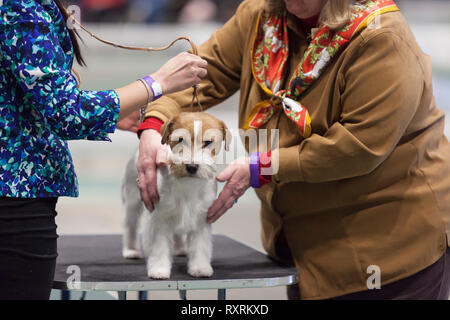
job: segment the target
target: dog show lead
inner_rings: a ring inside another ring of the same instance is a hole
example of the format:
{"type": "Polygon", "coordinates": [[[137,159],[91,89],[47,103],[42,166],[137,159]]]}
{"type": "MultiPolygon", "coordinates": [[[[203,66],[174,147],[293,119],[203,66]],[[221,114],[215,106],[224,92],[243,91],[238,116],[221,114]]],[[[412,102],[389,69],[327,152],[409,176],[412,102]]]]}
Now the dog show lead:
{"type": "Polygon", "coordinates": [[[0,299],[48,299],[51,290],[57,254],[57,236],[55,220],[57,198],[63,196],[78,197],[78,185],[69,149],[66,141],[84,139],[89,140],[108,141],[108,134],[121,127],[120,121],[158,97],[197,85],[206,74],[207,62],[193,54],[183,53],[170,60],[156,72],[119,89],[100,91],[86,91],[78,89],[79,83],[71,71],[75,56],[80,65],[85,65],[77,40],[77,32],[67,28],[68,13],[60,0],[2,0],[0,4],[0,98],[0,278],[0,299]]]}
{"type": "MultiPolygon", "coordinates": [[[[433,96],[431,63],[418,45],[405,19],[393,0],[244,0],[232,18],[199,47],[199,55],[208,61],[208,75],[200,85],[199,99],[206,110],[240,91],[238,126],[245,130],[267,130],[269,142],[271,129],[279,129],[279,146],[268,153],[248,149],[252,159],[236,160],[216,177],[227,184],[208,212],[208,221],[212,223],[221,217],[249,187],[253,186],[261,202],[262,244],[272,258],[297,266],[300,285],[288,287],[288,298],[296,299],[449,299],[450,285],[450,145],[444,134],[445,113],[437,107],[433,96]],[[262,176],[262,168],[278,170],[262,176]],[[370,282],[374,277],[379,283],[374,291],[370,282]]],[[[159,128],[190,105],[191,91],[185,90],[162,98],[148,106],[145,120],[140,129],[140,151],[138,163],[141,196],[150,211],[159,200],[154,170],[165,163],[159,128]]]]}

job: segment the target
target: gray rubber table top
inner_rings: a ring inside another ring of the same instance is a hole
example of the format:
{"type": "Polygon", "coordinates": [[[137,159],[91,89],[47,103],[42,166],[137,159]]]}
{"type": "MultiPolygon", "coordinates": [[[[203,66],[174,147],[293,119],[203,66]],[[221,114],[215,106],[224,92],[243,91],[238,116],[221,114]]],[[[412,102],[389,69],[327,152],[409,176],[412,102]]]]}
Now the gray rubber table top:
{"type": "Polygon", "coordinates": [[[129,260],[122,257],[121,235],[69,235],[60,237],[58,241],[58,249],[59,255],[56,266],[54,288],[59,289],[67,289],[66,281],[71,274],[67,272],[69,266],[78,266],[81,274],[78,290],[121,290],[125,291],[154,290],[206,289],[227,288],[266,287],[291,284],[297,281],[297,269],[281,265],[260,252],[241,243],[222,235],[215,235],[213,239],[213,255],[212,264],[215,274],[210,278],[194,278],[187,273],[187,257],[174,257],[171,278],[167,280],[155,280],[147,278],[145,259],[129,260]]]}

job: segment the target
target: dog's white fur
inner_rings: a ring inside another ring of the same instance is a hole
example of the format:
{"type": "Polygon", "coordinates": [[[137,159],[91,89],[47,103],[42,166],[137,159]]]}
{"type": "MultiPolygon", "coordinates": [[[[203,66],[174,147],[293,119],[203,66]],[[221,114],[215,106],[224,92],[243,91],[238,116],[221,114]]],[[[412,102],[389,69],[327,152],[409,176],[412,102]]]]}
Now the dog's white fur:
{"type": "Polygon", "coordinates": [[[202,154],[203,161],[199,163],[198,170],[195,175],[188,175],[184,176],[179,174],[185,164],[191,163],[193,156],[185,152],[181,158],[169,151],[169,161],[178,161],[182,165],[175,169],[179,172],[175,175],[172,166],[157,168],[157,183],[160,200],[152,214],[148,212],[142,202],[136,180],[138,176],[137,169],[138,152],[134,155],[127,165],[122,187],[123,212],[124,216],[123,255],[127,259],[140,258],[143,254],[147,260],[147,273],[150,278],[161,279],[168,279],[170,275],[173,255],[187,254],[188,260],[188,273],[195,277],[209,277],[214,273],[211,264],[212,248],[211,225],[206,222],[208,209],[216,198],[217,192],[215,157],[205,151],[202,147],[202,138],[200,137],[200,147],[193,153],[202,154]]]}

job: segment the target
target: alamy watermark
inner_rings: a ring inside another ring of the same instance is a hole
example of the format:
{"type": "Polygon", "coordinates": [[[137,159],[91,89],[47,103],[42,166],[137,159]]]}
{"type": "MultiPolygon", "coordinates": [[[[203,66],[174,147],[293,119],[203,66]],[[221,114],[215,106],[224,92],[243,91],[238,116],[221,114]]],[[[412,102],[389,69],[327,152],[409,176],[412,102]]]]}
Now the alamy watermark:
{"type": "Polygon", "coordinates": [[[377,289],[381,289],[381,269],[379,266],[375,265],[370,265],[369,267],[368,265],[366,272],[370,275],[367,280],[366,283],[368,289],[370,290],[377,289]]]}
{"type": "Polygon", "coordinates": [[[81,29],[81,27],[78,22],[82,23],[81,22],[82,18],[81,17],[81,9],[79,6],[75,5],[71,5],[66,8],[66,10],[69,15],[69,17],[66,22],[66,25],[69,30],[77,30],[81,29]]]}
{"type": "Polygon", "coordinates": [[[79,266],[77,265],[71,265],[67,267],[66,272],[68,274],[70,274],[66,281],[67,288],[70,290],[77,290],[81,289],[81,270],[79,266]]]}

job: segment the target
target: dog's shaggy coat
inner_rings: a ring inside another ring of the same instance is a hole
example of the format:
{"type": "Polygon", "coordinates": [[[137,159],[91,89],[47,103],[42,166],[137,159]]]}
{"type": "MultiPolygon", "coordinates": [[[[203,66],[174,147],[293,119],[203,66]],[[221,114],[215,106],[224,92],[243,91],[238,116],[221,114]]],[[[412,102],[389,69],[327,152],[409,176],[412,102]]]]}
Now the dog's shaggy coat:
{"type": "Polygon", "coordinates": [[[122,186],[122,194],[124,218],[123,251],[123,256],[128,259],[139,258],[143,255],[147,258],[147,271],[149,277],[157,279],[166,279],[170,277],[172,255],[188,254],[188,273],[195,277],[209,277],[214,273],[211,264],[212,249],[211,232],[211,225],[206,222],[208,209],[216,198],[217,189],[215,160],[223,140],[227,140],[225,146],[229,144],[226,126],[223,122],[209,115],[202,113],[182,113],[164,124],[162,131],[162,143],[167,143],[170,147],[168,159],[169,166],[157,168],[157,183],[160,200],[152,213],[148,212],[140,198],[138,186],[136,182],[138,177],[137,166],[138,152],[128,163],[122,186]]]}

